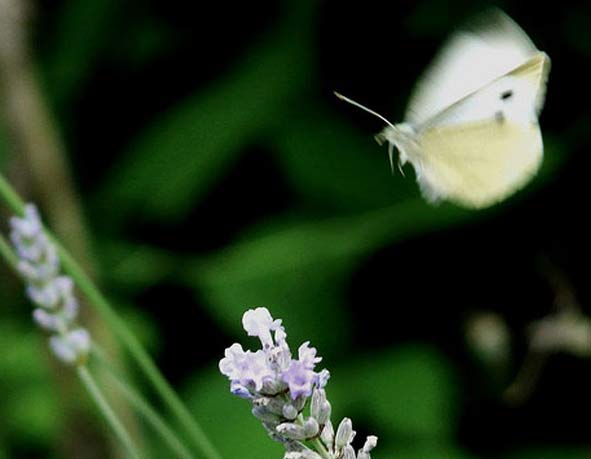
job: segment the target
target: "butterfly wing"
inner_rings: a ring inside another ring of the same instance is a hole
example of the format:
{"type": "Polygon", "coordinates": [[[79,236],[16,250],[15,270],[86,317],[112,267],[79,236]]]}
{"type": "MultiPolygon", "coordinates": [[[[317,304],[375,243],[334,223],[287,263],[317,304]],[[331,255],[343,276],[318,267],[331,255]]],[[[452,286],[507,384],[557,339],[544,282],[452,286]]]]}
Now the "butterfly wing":
{"type": "Polygon", "coordinates": [[[498,202],[519,189],[533,177],[540,166],[543,154],[543,145],[537,118],[537,113],[543,101],[544,88],[550,62],[544,53],[539,52],[535,56],[518,68],[451,106],[419,128],[415,138],[417,147],[410,159],[416,169],[418,181],[425,196],[431,200],[447,199],[468,207],[481,208],[498,202]]]}
{"type": "Polygon", "coordinates": [[[539,126],[535,123],[527,124],[506,121],[501,124],[492,121],[488,123],[480,123],[461,129],[446,128],[436,133],[427,133],[421,140],[421,147],[425,154],[416,168],[418,181],[425,197],[432,201],[446,199],[466,207],[481,208],[491,205],[504,199],[527,183],[536,173],[541,163],[543,148],[539,126]]]}
{"type": "Polygon", "coordinates": [[[416,126],[424,123],[438,114],[451,105],[514,69],[531,58],[539,52],[521,28],[511,19],[501,11],[495,9],[477,18],[470,26],[456,32],[447,42],[417,84],[410,99],[404,121],[416,126]]]}

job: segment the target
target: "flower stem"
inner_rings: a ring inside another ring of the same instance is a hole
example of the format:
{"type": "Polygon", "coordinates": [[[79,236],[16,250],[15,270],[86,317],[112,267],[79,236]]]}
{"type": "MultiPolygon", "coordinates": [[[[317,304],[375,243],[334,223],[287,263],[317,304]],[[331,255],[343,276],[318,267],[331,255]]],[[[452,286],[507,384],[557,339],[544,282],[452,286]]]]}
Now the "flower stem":
{"type": "MultiPolygon", "coordinates": [[[[330,455],[323,444],[318,437],[313,439],[314,440],[310,440],[310,442],[313,446],[317,453],[325,459],[331,459],[330,455]]],[[[304,425],[304,418],[302,414],[300,413],[297,418],[297,422],[301,425],[304,425]]]]}
{"type": "Polygon", "coordinates": [[[109,362],[101,349],[94,345],[92,349],[92,354],[100,365],[106,370],[112,382],[127,400],[146,421],[151,424],[155,431],[161,436],[163,440],[175,454],[179,459],[195,459],[195,456],[192,454],[169,426],[142,395],[119,375],[117,371],[109,362]]]}
{"type": "Polygon", "coordinates": [[[17,271],[17,266],[19,260],[17,256],[14,252],[10,244],[4,236],[0,233],[0,256],[5,260],[12,270],[17,271]]]}
{"type": "Polygon", "coordinates": [[[127,431],[105,398],[100,389],[97,385],[93,377],[86,366],[82,365],[77,367],[77,372],[80,380],[109,424],[115,435],[121,442],[127,451],[130,457],[134,459],[141,459],[141,455],[132,440],[127,431]]]}
{"type": "MultiPolygon", "coordinates": [[[[48,236],[57,248],[64,271],[72,277],[77,287],[101,315],[121,341],[163,401],[189,435],[194,446],[208,459],[221,459],[221,456],[209,440],[201,428],[175,392],[160,372],[154,362],[137,339],[117,314],[89,277],[64,247],[53,237],[49,231],[45,230],[48,236]]],[[[0,197],[12,210],[16,214],[23,215],[24,203],[0,173],[0,197]]]]}
{"type": "Polygon", "coordinates": [[[318,453],[325,459],[331,459],[331,457],[322,443],[319,438],[315,438],[311,443],[312,443],[318,453]]]}

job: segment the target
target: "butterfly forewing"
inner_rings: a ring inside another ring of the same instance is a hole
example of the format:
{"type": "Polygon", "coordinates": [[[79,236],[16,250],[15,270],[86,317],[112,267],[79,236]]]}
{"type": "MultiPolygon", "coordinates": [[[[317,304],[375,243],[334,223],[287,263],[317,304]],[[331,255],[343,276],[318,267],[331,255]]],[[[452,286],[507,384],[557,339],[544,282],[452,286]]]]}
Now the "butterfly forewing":
{"type": "Polygon", "coordinates": [[[480,16],[470,27],[457,32],[451,37],[416,85],[408,105],[405,120],[414,125],[422,124],[463,98],[511,71],[530,59],[539,52],[527,36],[515,22],[499,10],[494,10],[480,16]]]}
{"type": "Polygon", "coordinates": [[[422,124],[415,127],[419,132],[443,126],[462,125],[478,122],[494,120],[501,122],[506,119],[523,122],[537,122],[537,117],[544,100],[546,82],[550,65],[549,57],[544,52],[537,52],[534,56],[521,65],[490,83],[456,102],[422,124]]]}

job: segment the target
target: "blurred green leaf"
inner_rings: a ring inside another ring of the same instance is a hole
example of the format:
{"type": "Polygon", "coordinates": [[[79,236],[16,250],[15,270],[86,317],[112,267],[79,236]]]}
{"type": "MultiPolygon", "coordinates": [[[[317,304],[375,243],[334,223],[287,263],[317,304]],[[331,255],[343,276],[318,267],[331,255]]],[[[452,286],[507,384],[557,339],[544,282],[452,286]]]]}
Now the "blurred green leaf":
{"type": "Polygon", "coordinates": [[[0,323],[0,349],[11,351],[0,353],[0,388],[4,387],[4,391],[11,395],[5,398],[0,408],[0,414],[3,418],[7,429],[17,436],[41,442],[49,442],[58,434],[60,427],[58,402],[52,385],[47,383],[51,377],[47,362],[44,358],[40,341],[42,339],[36,329],[20,327],[7,319],[0,323]]]}
{"type": "Polygon", "coordinates": [[[35,384],[24,383],[18,390],[12,390],[9,399],[6,403],[6,411],[11,414],[6,419],[8,426],[15,436],[23,438],[36,443],[48,443],[59,434],[63,423],[63,411],[56,398],[57,394],[53,394],[46,383],[41,385],[39,381],[35,384]]]}
{"type": "Polygon", "coordinates": [[[121,3],[113,0],[70,0],[63,2],[57,18],[51,51],[45,62],[46,72],[50,88],[58,104],[62,105],[77,92],[81,83],[89,76],[100,52],[112,38],[114,26],[118,13],[121,9],[121,3]]]}
{"type": "Polygon", "coordinates": [[[381,434],[387,437],[411,438],[415,444],[448,445],[453,444],[453,435],[456,428],[458,411],[457,404],[458,399],[457,382],[453,371],[444,355],[424,345],[414,345],[410,344],[380,355],[369,355],[357,358],[345,366],[334,369],[327,393],[333,404],[335,413],[339,418],[350,413],[360,415],[373,426],[379,426],[381,434]]]}
{"type": "Polygon", "coordinates": [[[168,219],[180,217],[203,195],[222,172],[227,169],[242,147],[252,141],[285,109],[285,104],[300,93],[307,86],[312,72],[309,30],[302,30],[301,23],[289,17],[279,29],[272,31],[264,37],[261,44],[250,51],[239,65],[213,86],[199,92],[165,114],[135,141],[120,163],[115,166],[103,189],[98,193],[97,200],[101,202],[118,202],[116,218],[124,215],[132,208],[143,211],[148,216],[168,219]]]}
{"type": "Polygon", "coordinates": [[[239,399],[230,393],[228,380],[212,365],[204,372],[198,375],[187,385],[186,396],[189,408],[201,422],[204,431],[225,458],[257,459],[282,457],[283,447],[270,439],[259,421],[252,415],[247,401],[239,399]]]}
{"type": "Polygon", "coordinates": [[[378,247],[446,227],[468,217],[470,213],[451,206],[431,207],[418,197],[396,205],[358,214],[336,218],[295,222],[285,225],[280,217],[258,228],[233,245],[211,256],[188,264],[184,270],[186,280],[205,296],[206,304],[212,315],[228,328],[239,334],[240,318],[246,307],[267,305],[275,316],[283,318],[295,335],[304,339],[310,339],[325,355],[336,341],[345,340],[349,331],[342,295],[350,274],[360,259],[378,247]],[[339,327],[331,328],[327,334],[327,326],[333,317],[339,317],[339,327]]]}
{"type": "Polygon", "coordinates": [[[5,380],[9,378],[20,384],[21,381],[40,379],[47,374],[48,368],[41,351],[41,337],[37,331],[33,327],[27,328],[18,325],[6,317],[0,323],[0,349],[10,349],[10,352],[6,352],[0,353],[0,372],[5,380]]]}
{"type": "Polygon", "coordinates": [[[293,117],[280,123],[271,141],[275,150],[279,151],[279,157],[283,162],[285,174],[293,188],[316,206],[339,209],[360,211],[389,205],[409,197],[417,197],[419,192],[411,171],[406,179],[396,172],[393,176],[390,170],[386,148],[380,148],[370,135],[364,136],[360,130],[339,120],[318,104],[308,104],[300,110],[294,111],[293,117]]]}
{"type": "Polygon", "coordinates": [[[98,253],[101,257],[101,263],[105,268],[102,276],[107,283],[127,291],[136,292],[150,285],[155,285],[165,277],[169,275],[177,269],[179,264],[179,256],[153,246],[132,243],[125,241],[114,241],[110,239],[99,241],[98,253]]]}

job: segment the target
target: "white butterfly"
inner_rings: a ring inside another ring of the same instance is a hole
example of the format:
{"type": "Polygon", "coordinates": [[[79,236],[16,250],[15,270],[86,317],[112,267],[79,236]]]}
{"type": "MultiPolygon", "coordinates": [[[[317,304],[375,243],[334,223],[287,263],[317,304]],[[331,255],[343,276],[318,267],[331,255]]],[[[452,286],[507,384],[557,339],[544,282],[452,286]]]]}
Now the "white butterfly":
{"type": "Polygon", "coordinates": [[[393,147],[399,151],[399,168],[409,161],[413,165],[422,193],[429,201],[448,200],[467,207],[482,208],[502,200],[525,185],[537,173],[543,157],[543,145],[537,117],[543,105],[550,61],[547,55],[536,48],[520,27],[502,12],[496,10],[482,17],[479,25],[455,33],[416,86],[405,115],[405,122],[394,125],[377,113],[337,93],[339,98],[367,111],[389,124],[376,138],[379,143],[388,142],[390,162],[393,167],[393,147]]]}

